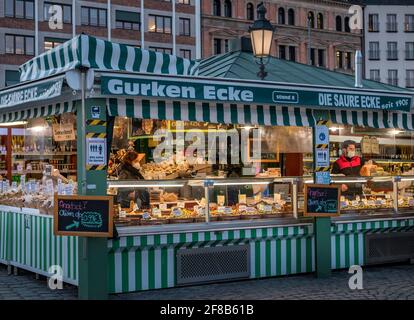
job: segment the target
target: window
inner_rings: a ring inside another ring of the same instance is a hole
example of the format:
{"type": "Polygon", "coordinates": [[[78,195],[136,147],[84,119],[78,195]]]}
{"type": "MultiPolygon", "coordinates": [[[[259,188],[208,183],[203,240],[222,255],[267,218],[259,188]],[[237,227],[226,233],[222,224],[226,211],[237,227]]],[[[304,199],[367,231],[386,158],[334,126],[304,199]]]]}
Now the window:
{"type": "Polygon", "coordinates": [[[65,5],[57,3],[47,2],[45,2],[44,5],[44,20],[47,22],[52,14],[49,13],[49,10],[52,5],[57,5],[62,7],[63,21],[64,23],[68,23],[68,24],[72,23],[72,6],[70,5],[65,5]]]}
{"type": "Polygon", "coordinates": [[[368,31],[371,32],[379,32],[379,18],[378,14],[369,14],[368,19],[368,31]]]}
{"type": "Polygon", "coordinates": [[[296,61],[296,47],[294,46],[289,46],[289,60],[294,61],[296,61]]]}
{"type": "Polygon", "coordinates": [[[341,51],[336,51],[336,65],[337,69],[343,69],[343,52],[341,51]]]}
{"type": "Polygon", "coordinates": [[[406,70],[406,87],[413,88],[414,86],[414,70],[406,70]]]}
{"type": "Polygon", "coordinates": [[[246,7],[246,19],[249,20],[254,20],[254,7],[252,3],[248,3],[246,7]]]}
{"type": "Polygon", "coordinates": [[[351,68],[352,70],[352,53],[350,52],[346,52],[345,55],[345,65],[346,69],[350,70],[351,68]]]}
{"type": "Polygon", "coordinates": [[[414,15],[412,14],[406,14],[405,17],[405,32],[414,32],[414,15]]]}
{"type": "Polygon", "coordinates": [[[81,10],[81,24],[84,25],[92,26],[105,27],[107,26],[107,13],[106,9],[102,9],[89,7],[82,7],[81,10]]]}
{"type": "Polygon", "coordinates": [[[221,47],[222,43],[221,39],[214,38],[216,39],[213,40],[214,48],[214,54],[220,54],[222,53],[222,49],[221,47]]]}
{"type": "Polygon", "coordinates": [[[6,49],[5,47],[6,51],[7,54],[30,55],[34,55],[34,37],[32,36],[26,36],[14,35],[6,34],[5,37],[6,49]]]}
{"type": "Polygon", "coordinates": [[[406,60],[414,60],[414,42],[406,42],[406,60]]]}
{"type": "Polygon", "coordinates": [[[390,60],[398,60],[398,53],[397,46],[397,42],[387,42],[387,59],[390,60]]]}
{"type": "Polygon", "coordinates": [[[285,61],[286,57],[286,46],[284,45],[279,45],[279,57],[280,59],[284,59],[285,61]]]}
{"type": "Polygon", "coordinates": [[[150,45],[149,49],[153,51],[171,55],[172,53],[172,48],[156,47],[151,47],[150,45]]]}
{"type": "Polygon", "coordinates": [[[279,8],[278,11],[278,23],[281,24],[285,24],[285,12],[284,8],[279,8]]]}
{"type": "Polygon", "coordinates": [[[229,52],[229,41],[230,40],[226,39],[224,41],[224,51],[225,53],[229,52]]]}
{"type": "Polygon", "coordinates": [[[311,48],[310,53],[310,59],[311,65],[316,65],[315,56],[315,49],[313,48],[311,48]]]}
{"type": "Polygon", "coordinates": [[[149,23],[149,32],[163,33],[167,34],[171,34],[171,17],[166,16],[150,15],[149,14],[148,21],[149,19],[148,25],[149,23]]]}
{"type": "Polygon", "coordinates": [[[190,19],[184,18],[180,18],[179,21],[179,34],[182,36],[189,36],[191,35],[190,28],[190,19]]]}
{"type": "Polygon", "coordinates": [[[216,16],[221,16],[221,4],[220,0],[214,0],[213,3],[213,15],[216,16]]]}
{"type": "Polygon", "coordinates": [[[16,84],[20,82],[20,75],[19,71],[13,70],[5,70],[5,86],[11,86],[16,84]]]}
{"type": "Polygon", "coordinates": [[[344,31],[348,33],[352,32],[351,31],[350,26],[350,19],[349,17],[345,17],[344,22],[344,31]]]}
{"type": "Polygon", "coordinates": [[[380,70],[378,69],[373,69],[371,70],[370,71],[370,79],[374,81],[380,82],[380,70]]]}
{"type": "Polygon", "coordinates": [[[116,10],[115,14],[116,22],[116,28],[118,29],[133,30],[139,31],[140,29],[141,24],[140,17],[140,13],[126,11],[116,10]]]}
{"type": "Polygon", "coordinates": [[[45,37],[44,42],[44,51],[47,51],[67,41],[66,39],[57,38],[45,37]]]}
{"type": "Polygon", "coordinates": [[[291,25],[295,25],[295,14],[294,9],[289,9],[288,12],[288,24],[291,25]]]}
{"type": "Polygon", "coordinates": [[[232,17],[232,5],[231,0],[225,0],[224,3],[224,16],[227,17],[232,17]]]}
{"type": "Polygon", "coordinates": [[[324,29],[324,20],[323,15],[322,13],[318,13],[317,18],[317,28],[320,29],[324,29]]]}
{"type": "Polygon", "coordinates": [[[187,59],[191,59],[191,50],[185,49],[180,49],[180,56],[187,59]]]}
{"type": "Polygon", "coordinates": [[[325,50],[323,49],[318,49],[318,66],[321,67],[325,67],[325,50]]]}
{"type": "Polygon", "coordinates": [[[340,16],[336,16],[336,31],[342,32],[342,17],[340,16]]]}
{"type": "Polygon", "coordinates": [[[34,1],[32,0],[5,0],[5,16],[8,17],[18,18],[29,19],[33,19],[34,17],[34,1]]]}
{"type": "Polygon", "coordinates": [[[397,32],[397,15],[395,14],[387,14],[387,22],[386,24],[387,32],[397,32]]]}
{"type": "Polygon", "coordinates": [[[213,41],[213,46],[214,54],[219,54],[229,52],[229,40],[227,39],[214,38],[213,41]]]}
{"type": "Polygon", "coordinates": [[[391,69],[393,70],[388,70],[388,84],[397,86],[398,84],[398,70],[391,69]]]}
{"type": "Polygon", "coordinates": [[[369,60],[378,60],[380,59],[379,42],[369,42],[369,60]]]}
{"type": "Polygon", "coordinates": [[[190,5],[190,0],[178,0],[178,3],[181,4],[190,5]]]}
{"type": "Polygon", "coordinates": [[[313,12],[309,12],[308,15],[308,27],[309,25],[312,29],[313,28],[315,27],[314,14],[313,12]]]}

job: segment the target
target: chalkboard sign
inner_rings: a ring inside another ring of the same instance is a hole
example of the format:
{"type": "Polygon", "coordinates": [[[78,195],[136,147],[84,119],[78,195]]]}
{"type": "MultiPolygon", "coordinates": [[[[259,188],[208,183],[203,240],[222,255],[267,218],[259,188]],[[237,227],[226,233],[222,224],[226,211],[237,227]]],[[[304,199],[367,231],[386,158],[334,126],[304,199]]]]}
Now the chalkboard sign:
{"type": "Polygon", "coordinates": [[[109,196],[64,196],[56,194],[54,202],[54,235],[66,235],[92,237],[112,237],[113,231],[113,198],[109,196]]]}
{"type": "Polygon", "coordinates": [[[338,216],[340,213],[340,187],[337,185],[325,185],[312,184],[308,185],[305,185],[305,193],[304,200],[305,204],[304,209],[304,216],[327,217],[334,216],[338,216]]]}

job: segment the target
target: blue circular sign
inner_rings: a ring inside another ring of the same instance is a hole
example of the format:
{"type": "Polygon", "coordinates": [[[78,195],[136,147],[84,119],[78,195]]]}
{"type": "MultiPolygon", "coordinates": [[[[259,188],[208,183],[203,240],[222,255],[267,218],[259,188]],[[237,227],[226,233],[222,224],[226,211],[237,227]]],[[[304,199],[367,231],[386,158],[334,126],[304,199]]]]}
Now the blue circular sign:
{"type": "Polygon", "coordinates": [[[326,137],[325,133],[320,133],[319,136],[319,140],[321,141],[325,141],[326,137]]]}

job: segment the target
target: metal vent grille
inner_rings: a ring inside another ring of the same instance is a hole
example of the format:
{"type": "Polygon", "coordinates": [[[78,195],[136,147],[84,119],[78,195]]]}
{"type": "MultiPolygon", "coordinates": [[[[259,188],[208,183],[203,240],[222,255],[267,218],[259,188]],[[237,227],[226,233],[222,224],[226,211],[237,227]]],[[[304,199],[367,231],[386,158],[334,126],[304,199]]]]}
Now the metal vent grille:
{"type": "Polygon", "coordinates": [[[366,264],[372,264],[388,262],[394,262],[403,261],[414,258],[414,232],[407,232],[403,233],[370,234],[366,234],[366,264]]]}
{"type": "Polygon", "coordinates": [[[214,247],[209,247],[186,249],[180,249],[177,253],[177,284],[190,284],[207,282],[219,280],[225,280],[247,278],[250,276],[249,251],[249,245],[238,245],[236,246],[214,247]]]}

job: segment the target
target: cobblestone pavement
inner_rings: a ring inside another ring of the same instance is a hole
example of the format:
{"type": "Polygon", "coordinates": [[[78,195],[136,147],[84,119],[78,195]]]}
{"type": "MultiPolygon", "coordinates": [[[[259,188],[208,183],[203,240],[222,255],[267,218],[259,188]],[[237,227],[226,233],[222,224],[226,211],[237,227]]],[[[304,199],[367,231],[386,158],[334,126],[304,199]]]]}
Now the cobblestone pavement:
{"type": "Polygon", "coordinates": [[[73,286],[64,284],[64,290],[50,290],[47,285],[47,281],[45,277],[40,276],[38,281],[35,277],[35,274],[23,270],[19,270],[18,275],[8,275],[7,269],[4,265],[0,265],[0,300],[72,300],[77,298],[77,288],[73,286]]]}
{"type": "MultiPolygon", "coordinates": [[[[244,299],[248,300],[263,299],[277,300],[290,299],[338,299],[342,300],[367,299],[414,300],[414,265],[391,265],[393,266],[371,267],[364,268],[363,281],[364,290],[349,290],[348,282],[351,275],[345,270],[333,272],[331,277],[326,279],[316,279],[313,274],[255,280],[242,281],[159,290],[115,295],[111,295],[109,299],[142,300],[170,300],[181,299],[190,300],[205,299],[209,300],[226,299],[244,299]]],[[[0,266],[0,299],[77,299],[77,288],[70,285],[65,285],[63,290],[50,290],[47,286],[46,277],[36,281],[34,274],[28,272],[20,271],[18,276],[8,275],[5,266],[0,266]]]]}

